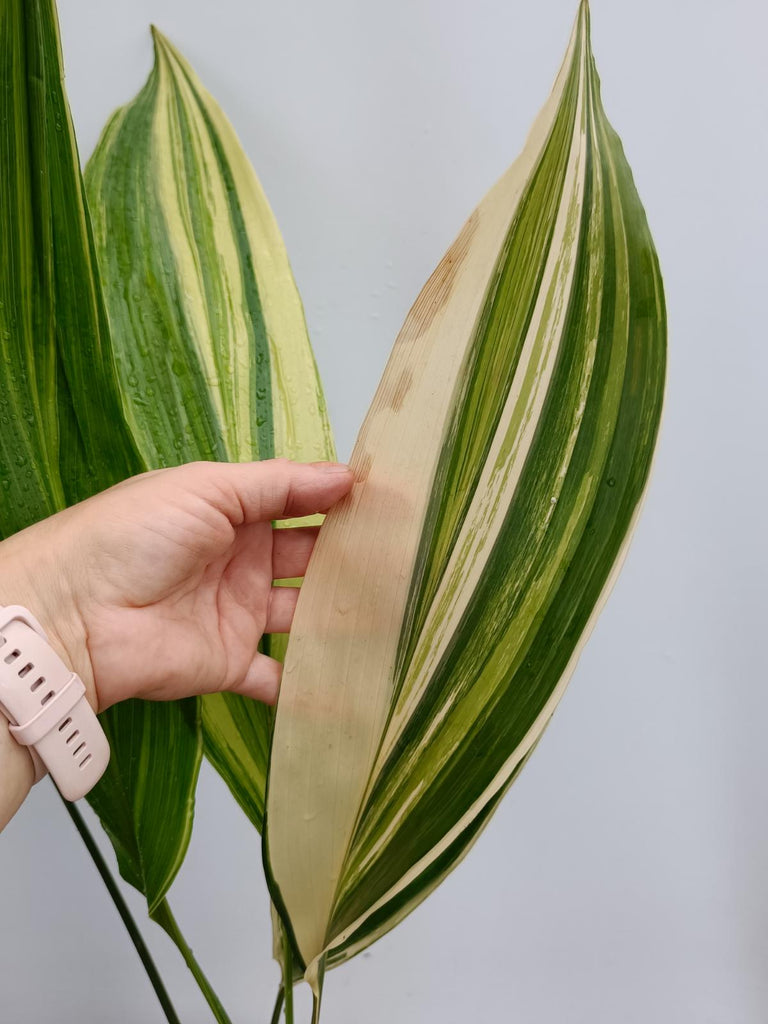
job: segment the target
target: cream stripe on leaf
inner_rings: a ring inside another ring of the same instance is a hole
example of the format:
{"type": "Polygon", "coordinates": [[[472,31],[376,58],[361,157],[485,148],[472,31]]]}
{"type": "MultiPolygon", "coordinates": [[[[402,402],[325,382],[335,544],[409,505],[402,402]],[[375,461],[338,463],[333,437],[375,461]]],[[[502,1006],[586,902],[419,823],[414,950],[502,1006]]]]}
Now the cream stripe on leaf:
{"type": "MultiPolygon", "coordinates": [[[[108,309],[131,426],[147,463],[153,468],[202,459],[242,461],[276,456],[310,461],[335,457],[324,401],[299,296],[279,229],[255,174],[228,120],[179,52],[154,28],[155,64],[139,95],[111,118],[86,169],[86,183],[108,309]]],[[[204,750],[255,827],[261,828],[272,714],[265,706],[230,694],[203,698],[204,750]]],[[[274,657],[282,657],[284,637],[267,637],[263,647],[274,657]]]]}
{"type": "Polygon", "coordinates": [[[464,855],[535,747],[553,712],[625,555],[647,482],[661,414],[665,369],[666,329],[663,292],[655,250],[620,142],[605,118],[589,40],[589,11],[584,1],[551,97],[535,124],[522,155],[477,208],[417,300],[403,327],[352,456],[358,480],[351,497],[328,517],[300,598],[287,655],[269,766],[264,857],[272,895],[316,991],[325,970],[363,949],[413,909],[464,855]]]}

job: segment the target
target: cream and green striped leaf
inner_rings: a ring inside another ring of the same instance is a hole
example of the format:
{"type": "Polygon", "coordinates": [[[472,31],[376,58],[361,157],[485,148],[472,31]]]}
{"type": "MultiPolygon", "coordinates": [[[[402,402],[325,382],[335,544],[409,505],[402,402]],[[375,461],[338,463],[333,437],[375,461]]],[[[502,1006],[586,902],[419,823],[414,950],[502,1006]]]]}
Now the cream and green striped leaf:
{"type": "MultiPolygon", "coordinates": [[[[306,461],[333,458],[333,445],[320,383],[309,341],[302,307],[280,232],[257,178],[228,120],[179,52],[154,28],[155,64],[139,96],[112,116],[87,166],[85,176],[100,269],[129,421],[147,464],[158,468],[197,459],[244,460],[284,457],[306,461]]],[[[255,826],[261,826],[272,714],[264,706],[231,694],[203,698],[205,751],[255,826]]],[[[266,638],[269,653],[279,657],[281,638],[266,638]]]]}
{"type": "Polygon", "coordinates": [[[228,120],[178,51],[155,29],[155,64],[145,86],[135,100],[113,114],[86,168],[86,184],[100,266],[129,418],[145,458],[153,465],[168,465],[194,458],[241,460],[282,456],[307,460],[325,458],[331,439],[319,381],[307,336],[303,311],[279,230],[254,172],[228,120]]]}
{"type": "Polygon", "coordinates": [[[590,45],[588,6],[583,1],[560,74],[519,159],[476,209],[419,296],[404,324],[353,453],[358,482],[350,498],[328,516],[302,591],[286,659],[269,767],[264,857],[272,895],[316,990],[326,967],[342,962],[388,930],[424,898],[464,855],[535,747],[560,698],[623,560],[646,487],[661,414],[665,371],[666,324],[662,284],[654,246],[620,141],[606,119],[590,45]]]}

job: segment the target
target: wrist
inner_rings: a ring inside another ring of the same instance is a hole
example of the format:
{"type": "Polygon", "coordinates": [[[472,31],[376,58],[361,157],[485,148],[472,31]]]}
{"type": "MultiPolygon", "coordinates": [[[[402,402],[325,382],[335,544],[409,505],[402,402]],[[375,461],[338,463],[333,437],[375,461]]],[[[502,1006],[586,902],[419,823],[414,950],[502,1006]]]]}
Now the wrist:
{"type": "Polygon", "coordinates": [[[2,783],[0,790],[0,832],[21,805],[35,782],[35,770],[29,750],[17,743],[10,732],[2,717],[0,717],[0,776],[2,783]]]}
{"type": "Polygon", "coordinates": [[[43,534],[44,522],[0,542],[0,605],[21,605],[29,609],[46,632],[50,645],[68,667],[80,677],[86,689],[86,697],[94,711],[99,711],[99,702],[88,647],[87,632],[72,579],[62,567],[66,561],[59,544],[48,543],[45,536],[29,536],[33,531],[43,534]]]}

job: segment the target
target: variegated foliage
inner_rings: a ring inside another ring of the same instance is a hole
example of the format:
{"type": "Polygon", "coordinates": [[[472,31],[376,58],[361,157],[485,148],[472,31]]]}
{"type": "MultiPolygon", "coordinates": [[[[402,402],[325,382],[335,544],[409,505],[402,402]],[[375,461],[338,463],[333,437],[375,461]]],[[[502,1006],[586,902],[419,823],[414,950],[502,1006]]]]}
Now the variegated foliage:
{"type": "MultiPolygon", "coordinates": [[[[246,460],[283,456],[306,461],[333,457],[333,443],[300,300],[277,225],[254,172],[228,120],[178,51],[155,29],[155,64],[146,84],[135,99],[112,116],[86,168],[86,185],[99,263],[128,419],[144,459],[152,469],[199,459],[246,460]]],[[[230,693],[202,697],[202,729],[206,753],[254,824],[261,827],[272,713],[265,706],[230,693]]],[[[193,822],[192,791],[184,812],[184,831],[177,829],[181,854],[193,822]]],[[[144,787],[163,786],[162,772],[141,773],[144,787]]],[[[282,638],[267,638],[270,654],[280,657],[282,638]]],[[[162,821],[143,822],[142,827],[164,830],[162,821]]]]}
{"type": "MultiPolygon", "coordinates": [[[[146,468],[125,419],[111,338],[100,286],[75,137],[65,91],[56,9],[53,0],[11,0],[0,5],[0,312],[2,396],[0,471],[4,493],[0,508],[0,533],[6,535],[146,468]]],[[[150,909],[157,910],[184,854],[201,746],[197,704],[158,705],[130,702],[101,716],[113,750],[107,773],[90,796],[114,844],[123,874],[146,894],[150,909]],[[160,771],[163,784],[146,785],[160,771]]]]}
{"type": "MultiPolygon", "coordinates": [[[[13,0],[0,6],[0,165],[4,171],[0,191],[0,322],[2,334],[2,417],[0,469],[5,491],[0,508],[0,531],[5,535],[146,468],[125,421],[112,345],[99,282],[74,133],[65,92],[56,12],[53,0],[13,0]]],[[[176,841],[178,819],[186,820],[189,794],[195,783],[199,734],[182,707],[136,705],[108,710],[101,719],[112,741],[112,759],[106,775],[93,794],[94,804],[105,807],[105,819],[124,872],[141,886],[152,906],[169,885],[186,844],[176,841]],[[136,818],[136,804],[126,797],[134,791],[135,764],[141,764],[143,776],[152,776],[160,749],[166,783],[139,801],[147,818],[164,821],[164,829],[150,828],[136,818]],[[133,765],[122,757],[125,746],[143,752],[133,765]],[[142,718],[140,734],[132,731],[138,717],[142,718]],[[125,723],[116,733],[117,718],[125,723]]]]}
{"type": "Polygon", "coordinates": [[[656,253],[620,141],[606,119],[590,45],[588,7],[583,3],[551,97],[536,122],[521,156],[477,208],[424,288],[407,317],[356,445],[352,461],[358,481],[351,498],[328,516],[302,591],[286,659],[269,769],[264,855],[271,892],[317,994],[324,969],[348,959],[396,924],[436,886],[467,851],[539,740],[561,696],[623,560],[648,479],[662,409],[666,335],[664,300],[656,253]]]}
{"type": "MultiPolygon", "coordinates": [[[[257,459],[277,454],[300,459],[332,458],[333,447],[300,302],[274,218],[229,123],[179,55],[156,33],[156,68],[138,99],[114,117],[89,167],[89,190],[96,216],[93,235],[67,99],[54,0],[10,0],[0,5],[0,346],[0,485],[0,535],[6,535],[143,469],[194,459],[257,459]]],[[[203,744],[255,824],[261,825],[271,715],[262,705],[224,696],[199,700],[154,705],[132,700],[101,716],[113,750],[109,769],[89,798],[112,840],[123,876],[146,895],[150,912],[177,942],[219,1020],[227,1019],[174,922],[164,897],[184,857],[191,830],[195,788],[203,744]]],[[[272,637],[270,653],[278,656],[285,641],[272,637]]]]}

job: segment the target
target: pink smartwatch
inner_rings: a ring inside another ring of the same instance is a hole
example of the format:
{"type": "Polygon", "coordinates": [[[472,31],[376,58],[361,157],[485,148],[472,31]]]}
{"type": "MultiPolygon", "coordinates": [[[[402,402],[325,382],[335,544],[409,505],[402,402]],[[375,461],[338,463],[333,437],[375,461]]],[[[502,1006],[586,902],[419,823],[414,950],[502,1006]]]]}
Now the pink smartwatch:
{"type": "Polygon", "coordinates": [[[9,720],[11,733],[17,742],[29,749],[36,768],[36,782],[48,771],[66,800],[77,800],[89,792],[105,771],[111,753],[105,734],[85,696],[85,686],[79,677],[67,667],[51,647],[41,626],[28,610],[19,606],[0,607],[0,710],[9,720]]]}

